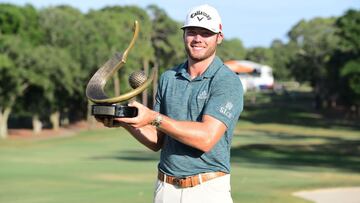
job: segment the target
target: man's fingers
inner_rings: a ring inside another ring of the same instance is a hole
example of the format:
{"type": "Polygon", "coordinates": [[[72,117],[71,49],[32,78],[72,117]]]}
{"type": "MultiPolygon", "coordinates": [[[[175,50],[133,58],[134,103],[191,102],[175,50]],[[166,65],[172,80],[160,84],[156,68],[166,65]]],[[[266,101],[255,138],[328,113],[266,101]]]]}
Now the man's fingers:
{"type": "Polygon", "coordinates": [[[108,118],[104,118],[103,120],[103,124],[108,127],[108,118]]]}
{"type": "Polygon", "coordinates": [[[136,121],[136,117],[132,118],[122,117],[124,118],[119,118],[116,120],[126,123],[131,124],[136,123],[137,119],[136,121]]]}
{"type": "Polygon", "coordinates": [[[104,125],[107,127],[113,127],[113,118],[109,117],[105,117],[103,120],[104,125]]]}
{"type": "Polygon", "coordinates": [[[140,103],[138,103],[138,102],[134,100],[132,101],[127,105],[134,107],[138,107],[140,103]]]}
{"type": "Polygon", "coordinates": [[[121,121],[121,118],[111,117],[97,116],[95,117],[98,122],[101,122],[104,126],[109,127],[123,127],[123,126],[125,123],[121,121]]]}

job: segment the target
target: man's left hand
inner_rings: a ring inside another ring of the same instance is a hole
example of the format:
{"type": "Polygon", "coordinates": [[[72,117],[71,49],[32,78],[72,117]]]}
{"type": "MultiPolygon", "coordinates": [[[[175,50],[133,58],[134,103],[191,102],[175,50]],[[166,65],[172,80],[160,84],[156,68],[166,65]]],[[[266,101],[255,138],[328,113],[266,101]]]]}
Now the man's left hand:
{"type": "Polygon", "coordinates": [[[140,103],[135,101],[129,103],[129,106],[132,106],[137,108],[138,110],[138,114],[136,117],[130,118],[116,118],[113,120],[126,123],[136,128],[140,128],[147,125],[152,121],[153,121],[158,113],[154,111],[153,111],[140,103]]]}

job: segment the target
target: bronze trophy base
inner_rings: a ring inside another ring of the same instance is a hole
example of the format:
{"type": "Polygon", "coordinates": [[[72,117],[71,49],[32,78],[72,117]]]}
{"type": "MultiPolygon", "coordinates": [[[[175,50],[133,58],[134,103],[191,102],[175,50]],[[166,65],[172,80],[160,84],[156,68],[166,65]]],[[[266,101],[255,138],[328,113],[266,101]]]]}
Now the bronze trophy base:
{"type": "Polygon", "coordinates": [[[115,117],[120,118],[127,117],[129,118],[136,117],[138,113],[138,109],[136,107],[126,106],[128,105],[112,104],[94,104],[96,105],[92,105],[91,112],[92,115],[95,116],[115,117]]]}

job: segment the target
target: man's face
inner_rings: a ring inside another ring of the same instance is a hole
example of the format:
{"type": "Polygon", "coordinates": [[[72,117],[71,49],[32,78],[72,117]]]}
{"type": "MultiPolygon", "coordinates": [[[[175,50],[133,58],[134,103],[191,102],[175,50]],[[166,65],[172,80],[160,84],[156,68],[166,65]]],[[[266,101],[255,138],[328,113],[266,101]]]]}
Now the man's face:
{"type": "Polygon", "coordinates": [[[214,33],[206,29],[197,27],[187,27],[189,28],[185,28],[184,35],[185,50],[190,58],[195,61],[201,61],[208,58],[213,55],[215,54],[217,44],[220,44],[223,38],[223,35],[219,33],[219,34],[214,33]]]}

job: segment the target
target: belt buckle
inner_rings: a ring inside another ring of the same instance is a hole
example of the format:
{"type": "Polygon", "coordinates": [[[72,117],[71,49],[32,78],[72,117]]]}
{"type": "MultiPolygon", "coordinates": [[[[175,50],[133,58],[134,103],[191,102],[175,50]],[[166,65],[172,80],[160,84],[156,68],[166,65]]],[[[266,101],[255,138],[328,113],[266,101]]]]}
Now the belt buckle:
{"type": "Polygon", "coordinates": [[[181,187],[181,179],[177,178],[176,178],[172,180],[174,181],[173,182],[176,186],[181,187]]]}

